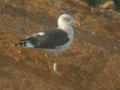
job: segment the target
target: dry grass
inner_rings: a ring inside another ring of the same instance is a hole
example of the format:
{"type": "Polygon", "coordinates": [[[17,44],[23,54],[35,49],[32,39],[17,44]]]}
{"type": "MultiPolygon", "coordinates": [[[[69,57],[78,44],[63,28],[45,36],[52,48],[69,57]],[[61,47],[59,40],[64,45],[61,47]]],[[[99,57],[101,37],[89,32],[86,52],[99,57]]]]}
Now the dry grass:
{"type": "Polygon", "coordinates": [[[81,3],[77,1],[68,0],[60,1],[56,2],[48,0],[19,0],[5,0],[7,1],[1,0],[2,4],[1,7],[0,12],[0,89],[3,90],[39,90],[37,89],[46,90],[87,90],[116,90],[120,88],[119,83],[120,85],[120,71],[119,73],[120,64],[119,49],[120,51],[119,41],[120,33],[119,31],[120,27],[118,22],[114,23],[112,22],[120,19],[118,15],[113,15],[109,17],[103,17],[95,15],[90,13],[87,6],[84,2],[81,3]],[[75,38],[71,47],[67,51],[62,53],[57,56],[52,53],[47,53],[40,49],[22,48],[15,47],[14,44],[20,39],[26,36],[39,31],[43,29],[51,28],[55,27],[57,16],[61,13],[65,12],[65,11],[72,14],[77,20],[80,20],[81,27],[76,28],[80,34],[75,33],[75,38]],[[52,69],[55,62],[57,65],[57,72],[52,69]]]}

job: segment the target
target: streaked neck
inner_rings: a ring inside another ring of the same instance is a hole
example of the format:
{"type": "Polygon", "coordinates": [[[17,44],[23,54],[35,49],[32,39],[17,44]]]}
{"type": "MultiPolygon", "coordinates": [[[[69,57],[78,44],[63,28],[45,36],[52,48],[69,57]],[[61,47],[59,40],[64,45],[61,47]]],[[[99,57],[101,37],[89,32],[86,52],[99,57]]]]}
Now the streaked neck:
{"type": "Polygon", "coordinates": [[[63,30],[67,32],[71,31],[72,30],[73,30],[72,26],[68,24],[61,22],[63,23],[58,23],[58,28],[63,30]]]}
{"type": "Polygon", "coordinates": [[[73,27],[72,26],[67,24],[59,23],[58,26],[58,28],[68,33],[68,38],[69,36],[70,40],[73,40],[74,34],[73,27]]]}

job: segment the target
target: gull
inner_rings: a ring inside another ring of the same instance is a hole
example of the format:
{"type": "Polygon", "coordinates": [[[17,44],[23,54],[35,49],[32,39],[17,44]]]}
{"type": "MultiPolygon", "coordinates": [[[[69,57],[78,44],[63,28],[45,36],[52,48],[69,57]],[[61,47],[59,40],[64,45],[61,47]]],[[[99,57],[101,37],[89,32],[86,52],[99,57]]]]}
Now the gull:
{"type": "Polygon", "coordinates": [[[39,48],[43,49],[47,51],[57,51],[59,52],[64,51],[69,48],[72,43],[72,42],[74,38],[74,30],[72,26],[75,22],[74,18],[71,15],[67,14],[63,14],[59,16],[57,23],[57,27],[53,29],[43,30],[28,37],[23,40],[19,40],[21,41],[15,45],[18,47],[24,47],[35,48],[39,48]]]}

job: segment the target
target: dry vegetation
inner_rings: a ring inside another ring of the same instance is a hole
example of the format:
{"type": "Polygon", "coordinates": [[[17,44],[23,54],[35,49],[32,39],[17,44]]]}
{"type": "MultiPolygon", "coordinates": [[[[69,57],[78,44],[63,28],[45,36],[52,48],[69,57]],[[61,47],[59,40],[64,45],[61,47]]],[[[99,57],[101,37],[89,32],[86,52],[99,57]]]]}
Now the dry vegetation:
{"type": "Polygon", "coordinates": [[[120,41],[119,43],[120,35],[120,14],[119,14],[113,10],[107,10],[101,9],[96,12],[96,14],[92,14],[89,10],[86,3],[78,0],[19,0],[0,0],[0,90],[119,90],[120,88],[120,69],[119,71],[120,65],[120,41]],[[72,14],[76,19],[80,21],[81,27],[75,28],[80,33],[75,33],[75,38],[73,43],[71,47],[67,51],[57,55],[57,56],[53,53],[49,53],[45,52],[40,49],[22,48],[15,47],[14,44],[26,36],[44,29],[52,28],[56,26],[56,22],[57,16],[64,12],[72,14]],[[53,65],[56,61],[57,65],[57,72],[53,72],[53,65]]]}

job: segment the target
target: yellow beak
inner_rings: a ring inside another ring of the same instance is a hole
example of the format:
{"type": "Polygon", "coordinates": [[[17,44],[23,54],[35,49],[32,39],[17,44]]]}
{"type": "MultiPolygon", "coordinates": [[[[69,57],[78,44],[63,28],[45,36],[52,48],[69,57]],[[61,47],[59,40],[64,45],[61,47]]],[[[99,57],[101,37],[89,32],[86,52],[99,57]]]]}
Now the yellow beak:
{"type": "Polygon", "coordinates": [[[75,20],[72,25],[75,27],[79,27],[80,26],[80,22],[76,20],[75,20]]]}

